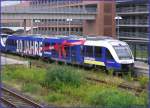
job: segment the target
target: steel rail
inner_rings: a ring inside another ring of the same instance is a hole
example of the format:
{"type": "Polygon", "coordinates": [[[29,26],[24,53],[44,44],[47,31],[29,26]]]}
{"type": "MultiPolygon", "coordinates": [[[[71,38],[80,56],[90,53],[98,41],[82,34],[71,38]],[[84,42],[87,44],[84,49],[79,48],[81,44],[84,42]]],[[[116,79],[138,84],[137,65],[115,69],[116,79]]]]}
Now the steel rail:
{"type": "Polygon", "coordinates": [[[17,108],[17,106],[9,101],[2,97],[0,98],[1,102],[2,102],[8,106],[12,108],[17,108]]]}
{"type": "Polygon", "coordinates": [[[35,107],[36,108],[43,108],[45,107],[41,105],[25,97],[20,95],[20,94],[15,93],[15,92],[8,89],[4,87],[1,87],[2,91],[7,92],[12,95],[27,103],[30,104],[30,105],[35,107]]]}
{"type": "MultiPolygon", "coordinates": [[[[143,91],[144,90],[146,89],[141,88],[137,87],[139,88],[132,86],[132,87],[126,84],[122,83],[117,86],[120,88],[129,90],[133,90],[139,93],[143,91]]],[[[86,77],[87,80],[96,82],[106,84],[112,84],[107,82],[106,81],[94,78],[86,77]]]]}

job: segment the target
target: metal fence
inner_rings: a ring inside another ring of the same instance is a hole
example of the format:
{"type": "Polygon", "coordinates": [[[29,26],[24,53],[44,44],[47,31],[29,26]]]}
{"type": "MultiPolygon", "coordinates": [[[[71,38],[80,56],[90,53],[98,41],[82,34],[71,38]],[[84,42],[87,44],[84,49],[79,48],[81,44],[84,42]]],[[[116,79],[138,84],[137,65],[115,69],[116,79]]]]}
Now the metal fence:
{"type": "MultiPolygon", "coordinates": [[[[135,38],[142,38],[140,37],[144,38],[148,38],[148,33],[144,32],[125,32],[121,31],[120,33],[119,31],[119,36],[122,37],[123,36],[135,38]]],[[[117,33],[117,35],[118,35],[118,34],[117,33]]]]}
{"type": "Polygon", "coordinates": [[[135,61],[140,61],[148,63],[148,40],[122,40],[128,43],[133,53],[135,61]]]}
{"type": "Polygon", "coordinates": [[[142,5],[131,6],[118,8],[117,9],[116,11],[120,13],[121,13],[124,12],[122,13],[127,12],[148,12],[148,5],[146,4],[140,4],[142,5]]]}

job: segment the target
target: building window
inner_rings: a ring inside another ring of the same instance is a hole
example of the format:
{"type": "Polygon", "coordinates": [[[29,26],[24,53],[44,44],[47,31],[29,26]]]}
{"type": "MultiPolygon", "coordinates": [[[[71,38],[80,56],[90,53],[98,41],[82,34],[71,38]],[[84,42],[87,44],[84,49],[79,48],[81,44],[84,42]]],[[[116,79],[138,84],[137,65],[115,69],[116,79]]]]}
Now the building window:
{"type": "Polygon", "coordinates": [[[61,31],[61,28],[59,28],[59,31],[61,31]]]}
{"type": "Polygon", "coordinates": [[[71,31],[74,31],[73,27],[72,29],[71,27],[71,31]]]}
{"type": "Polygon", "coordinates": [[[78,31],[78,28],[76,28],[76,31],[78,31]]]}
{"type": "Polygon", "coordinates": [[[46,26],[45,31],[47,31],[48,30],[46,26]]]}

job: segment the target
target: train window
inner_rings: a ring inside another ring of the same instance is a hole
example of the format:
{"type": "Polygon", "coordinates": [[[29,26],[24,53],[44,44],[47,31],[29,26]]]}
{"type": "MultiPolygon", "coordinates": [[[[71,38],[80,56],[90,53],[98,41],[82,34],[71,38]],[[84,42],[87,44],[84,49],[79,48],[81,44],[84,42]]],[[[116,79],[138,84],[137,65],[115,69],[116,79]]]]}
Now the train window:
{"type": "Polygon", "coordinates": [[[75,47],[71,47],[71,54],[75,56],[76,54],[76,48],[75,47]]]}
{"type": "Polygon", "coordinates": [[[112,60],[113,58],[109,50],[107,48],[106,51],[106,57],[108,60],[112,60]]]}
{"type": "Polygon", "coordinates": [[[16,46],[17,45],[16,41],[12,39],[8,39],[6,42],[6,45],[16,46]]]}
{"type": "Polygon", "coordinates": [[[81,45],[80,49],[81,47],[80,54],[83,55],[84,53],[85,48],[81,45]]]}
{"type": "Polygon", "coordinates": [[[9,45],[9,39],[6,40],[6,45],[9,45]]]}
{"type": "Polygon", "coordinates": [[[130,51],[128,46],[114,46],[114,48],[120,60],[123,59],[132,59],[132,56],[131,51],[130,51]]]}
{"type": "Polygon", "coordinates": [[[17,46],[16,40],[14,40],[13,43],[14,46],[17,46]]]}
{"type": "Polygon", "coordinates": [[[88,57],[93,57],[93,46],[86,46],[86,52],[85,53],[87,54],[84,54],[88,57]]]}
{"type": "Polygon", "coordinates": [[[25,41],[23,39],[22,44],[23,50],[27,49],[25,47],[25,41]]]}
{"type": "Polygon", "coordinates": [[[100,47],[96,47],[98,46],[94,47],[94,53],[96,58],[101,58],[102,56],[102,48],[100,47]]]}
{"type": "Polygon", "coordinates": [[[46,46],[44,47],[49,46],[50,46],[50,42],[49,44],[48,42],[44,44],[46,46]]]}
{"type": "Polygon", "coordinates": [[[66,56],[69,56],[70,52],[69,51],[69,47],[65,47],[66,56]]]}

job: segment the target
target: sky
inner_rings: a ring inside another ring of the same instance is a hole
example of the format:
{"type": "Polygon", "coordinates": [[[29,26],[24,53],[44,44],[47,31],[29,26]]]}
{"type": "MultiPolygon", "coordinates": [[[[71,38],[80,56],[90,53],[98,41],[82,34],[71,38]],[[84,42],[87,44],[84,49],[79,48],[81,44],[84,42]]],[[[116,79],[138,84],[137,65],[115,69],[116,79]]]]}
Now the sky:
{"type": "Polygon", "coordinates": [[[13,0],[10,1],[8,0],[6,1],[2,1],[1,6],[5,6],[12,5],[20,3],[20,1],[18,0],[11,1],[13,0]]]}

